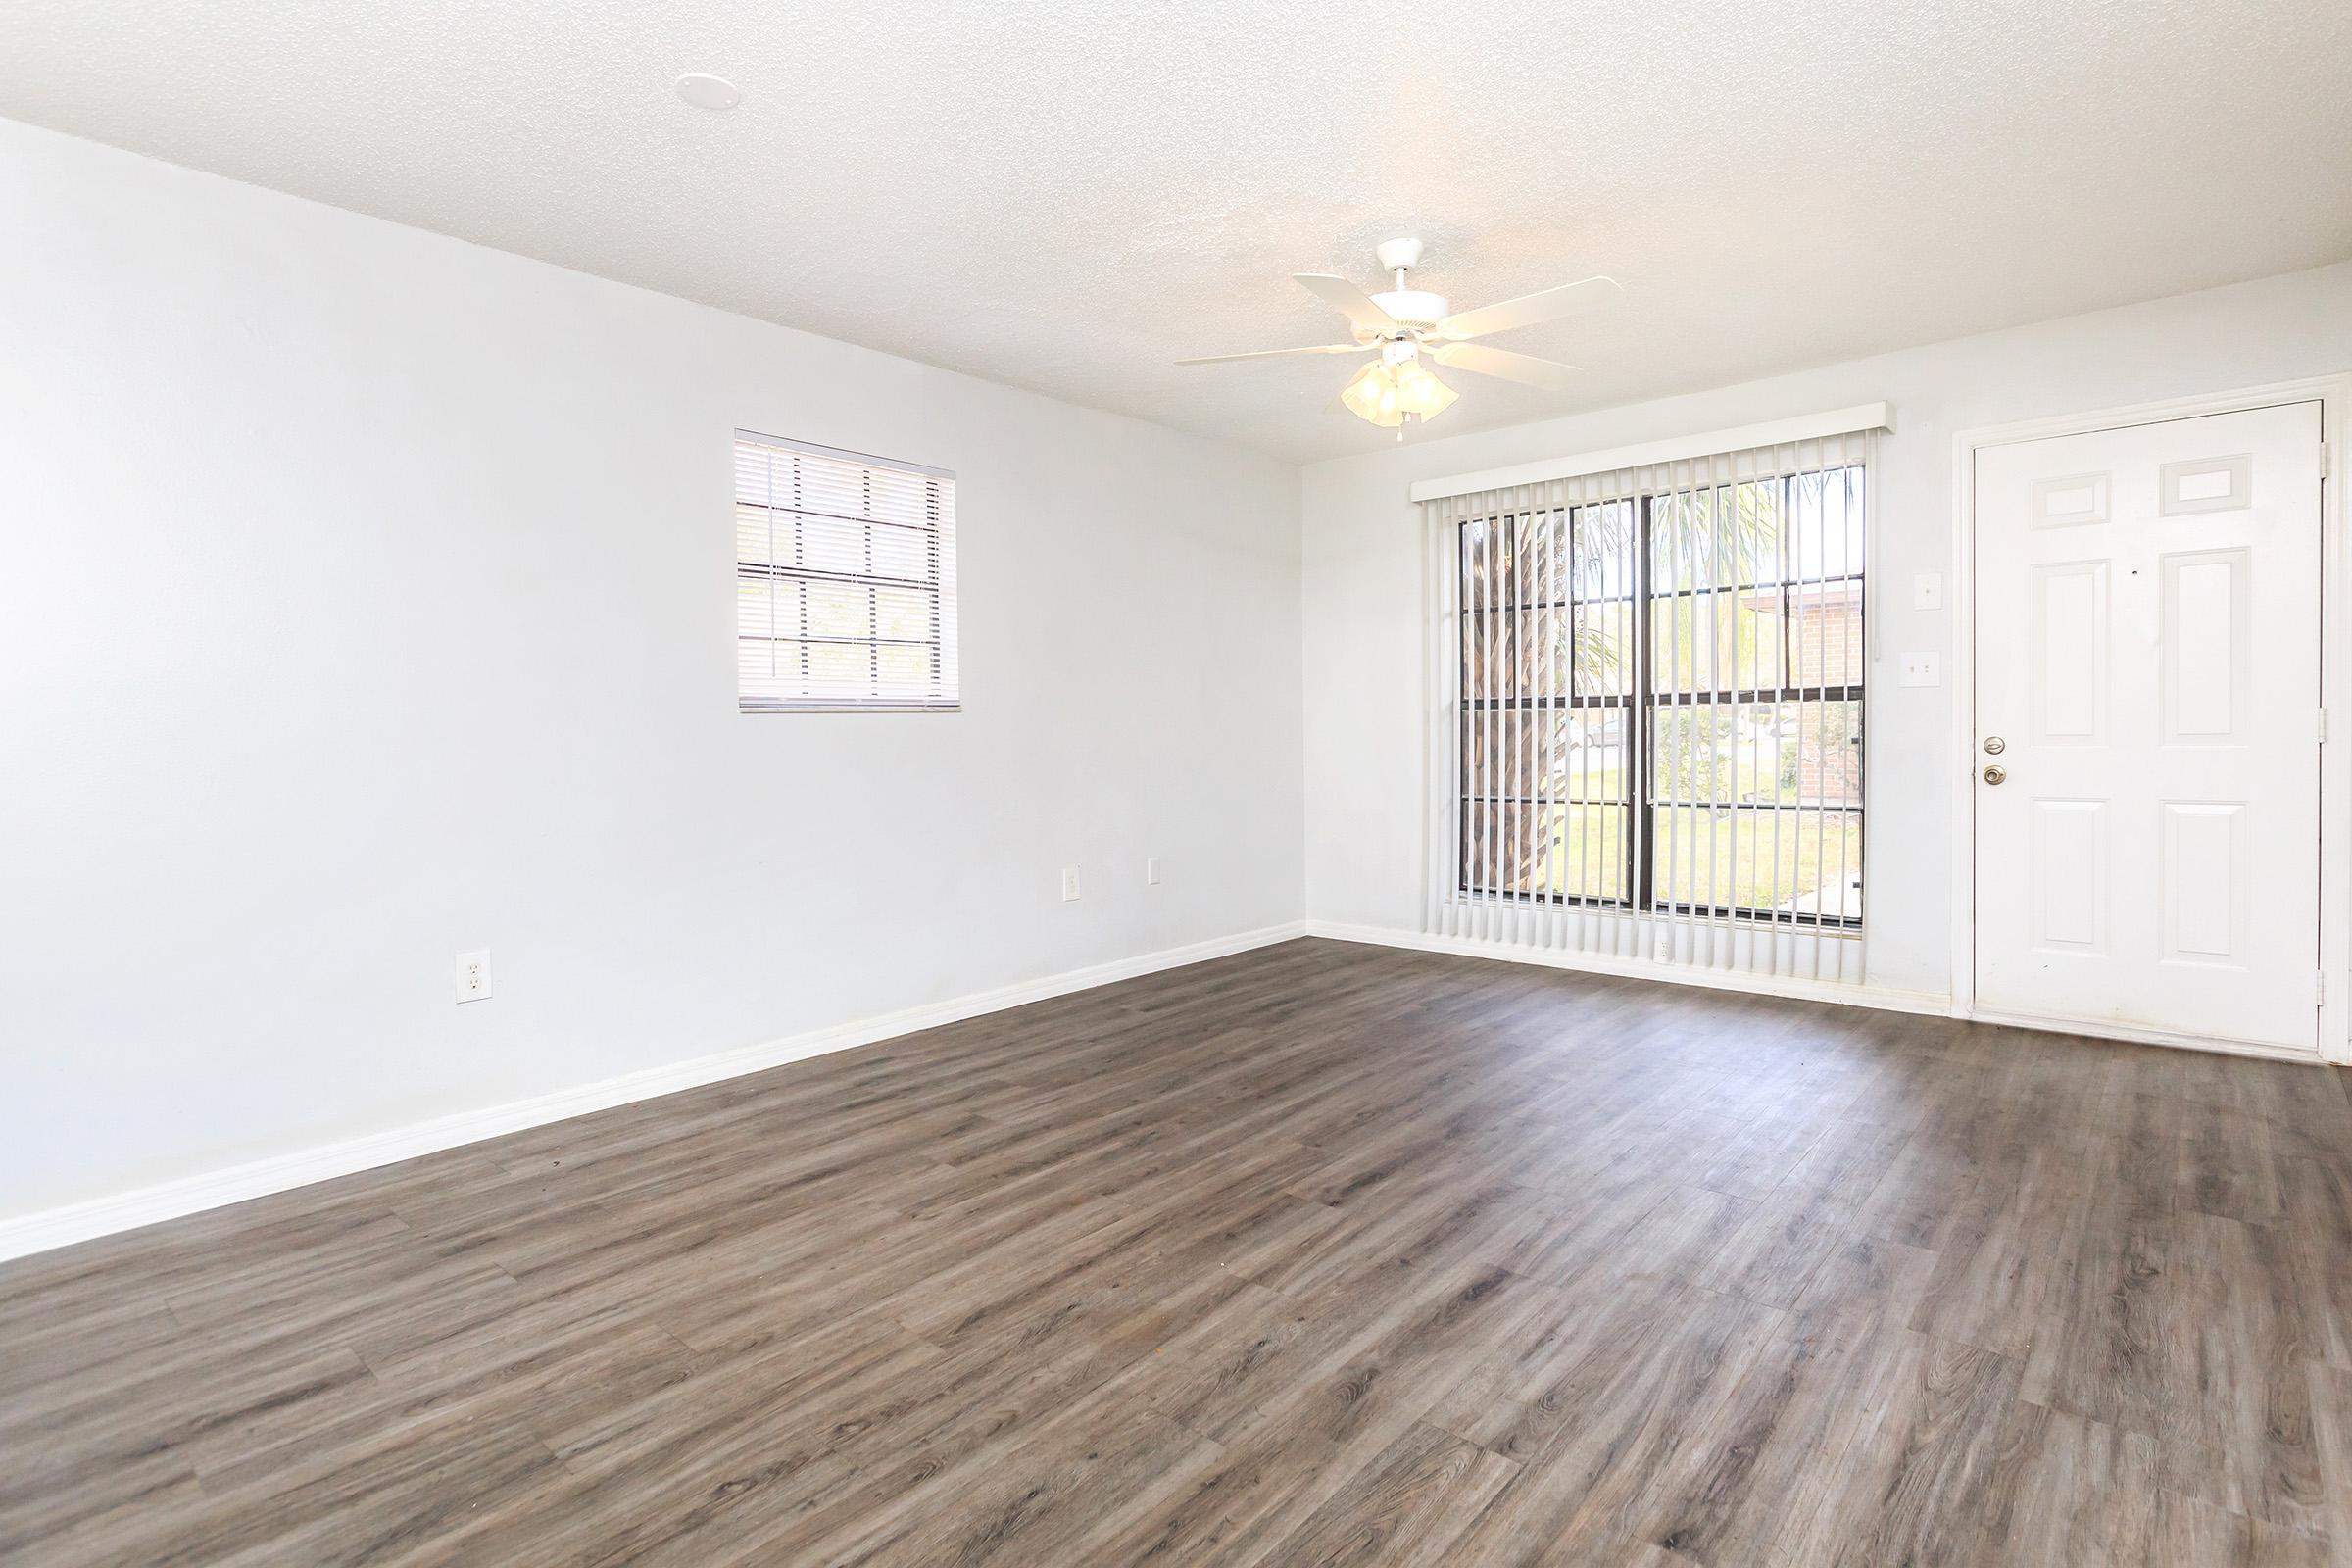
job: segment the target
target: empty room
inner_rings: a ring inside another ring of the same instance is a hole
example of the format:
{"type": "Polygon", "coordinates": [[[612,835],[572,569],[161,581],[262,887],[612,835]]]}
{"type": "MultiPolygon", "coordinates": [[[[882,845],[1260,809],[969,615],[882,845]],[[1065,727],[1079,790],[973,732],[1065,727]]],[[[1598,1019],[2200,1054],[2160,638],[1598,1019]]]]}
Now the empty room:
{"type": "Polygon", "coordinates": [[[1625,1568],[2352,1568],[2352,9],[2335,0],[1902,6],[1505,0],[1480,6],[581,0],[10,0],[0,8],[0,1563],[1625,1568]]]}

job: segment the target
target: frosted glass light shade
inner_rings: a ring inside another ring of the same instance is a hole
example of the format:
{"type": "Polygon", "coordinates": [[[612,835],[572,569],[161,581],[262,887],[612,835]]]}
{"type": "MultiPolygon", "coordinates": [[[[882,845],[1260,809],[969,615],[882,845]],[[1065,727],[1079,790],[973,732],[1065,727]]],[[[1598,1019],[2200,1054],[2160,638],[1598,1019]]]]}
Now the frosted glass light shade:
{"type": "Polygon", "coordinates": [[[1373,364],[1365,367],[1342,392],[1342,402],[1348,410],[1367,421],[1384,428],[1392,428],[1401,424],[1404,411],[1396,380],[1385,365],[1373,364]]]}
{"type": "Polygon", "coordinates": [[[1403,412],[1425,420],[1443,412],[1454,402],[1458,396],[1416,360],[1398,367],[1396,372],[1399,406],[1403,412]]]}

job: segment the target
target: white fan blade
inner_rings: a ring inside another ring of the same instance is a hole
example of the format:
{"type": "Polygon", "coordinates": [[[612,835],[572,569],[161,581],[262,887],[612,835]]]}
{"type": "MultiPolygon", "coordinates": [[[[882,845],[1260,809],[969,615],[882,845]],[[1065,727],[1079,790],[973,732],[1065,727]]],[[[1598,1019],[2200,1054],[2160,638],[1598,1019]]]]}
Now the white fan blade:
{"type": "Polygon", "coordinates": [[[1399,324],[1354,284],[1346,278],[1333,274],[1294,274],[1295,280],[1342,312],[1360,329],[1386,334],[1396,330],[1399,324]]]}
{"type": "Polygon", "coordinates": [[[1579,384],[1580,367],[1483,345],[1468,343],[1452,343],[1437,347],[1430,352],[1441,364],[1482,374],[1557,391],[1574,390],[1579,384]]]}
{"type": "Polygon", "coordinates": [[[1435,326],[1438,337],[1457,341],[1554,319],[1604,306],[1622,297],[1623,290],[1612,278],[1598,276],[1447,317],[1435,326]]]}
{"type": "Polygon", "coordinates": [[[1185,358],[1173,362],[1180,366],[1200,365],[1264,359],[1281,357],[1362,353],[1374,348],[1377,344],[1333,344],[1185,358]]]}

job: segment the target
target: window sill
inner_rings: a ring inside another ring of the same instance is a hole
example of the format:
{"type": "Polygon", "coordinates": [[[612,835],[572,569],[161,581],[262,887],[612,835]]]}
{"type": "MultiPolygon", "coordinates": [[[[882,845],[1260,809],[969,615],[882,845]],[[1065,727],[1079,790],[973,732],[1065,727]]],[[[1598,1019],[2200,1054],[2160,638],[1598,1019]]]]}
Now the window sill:
{"type": "Polygon", "coordinates": [[[950,703],[785,704],[739,704],[738,712],[747,715],[790,714],[891,713],[960,713],[962,704],[950,703]]]}

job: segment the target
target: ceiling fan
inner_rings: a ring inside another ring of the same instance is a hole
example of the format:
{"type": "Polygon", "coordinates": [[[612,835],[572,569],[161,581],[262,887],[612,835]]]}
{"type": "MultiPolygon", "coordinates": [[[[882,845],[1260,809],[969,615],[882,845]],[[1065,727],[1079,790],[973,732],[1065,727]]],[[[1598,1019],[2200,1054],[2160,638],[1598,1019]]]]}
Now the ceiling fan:
{"type": "Polygon", "coordinates": [[[1424,421],[1446,409],[1458,396],[1429,369],[1425,358],[1444,366],[1552,390],[1572,389],[1578,367],[1469,341],[1497,332],[1544,322],[1610,304],[1624,293],[1614,279],[1596,276],[1462,313],[1449,314],[1444,296],[1407,287],[1407,274],[1420,261],[1424,246],[1419,239],[1400,238],[1377,246],[1378,263],[1395,277],[1393,289],[1369,296],[1343,276],[1309,273],[1294,274],[1295,280],[1345,314],[1354,326],[1354,342],[1186,358],[1175,363],[1186,366],[1308,355],[1379,353],[1380,359],[1357,374],[1340,394],[1348,410],[1377,426],[1401,430],[1407,420],[1424,421]]]}

